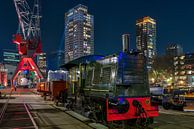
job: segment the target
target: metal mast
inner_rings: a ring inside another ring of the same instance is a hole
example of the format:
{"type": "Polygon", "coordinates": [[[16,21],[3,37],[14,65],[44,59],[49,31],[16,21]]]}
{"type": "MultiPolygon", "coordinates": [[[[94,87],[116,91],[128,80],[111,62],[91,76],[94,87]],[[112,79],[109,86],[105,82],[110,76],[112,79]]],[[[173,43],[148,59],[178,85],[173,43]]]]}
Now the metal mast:
{"type": "Polygon", "coordinates": [[[18,51],[21,56],[21,59],[13,76],[12,81],[12,85],[13,87],[14,82],[19,74],[20,73],[24,70],[27,70],[35,72],[35,73],[41,80],[43,77],[43,76],[41,72],[33,60],[33,59],[36,55],[37,54],[42,52],[42,49],[40,37],[40,20],[41,16],[40,15],[40,11],[39,0],[13,0],[16,10],[18,16],[19,26],[19,31],[15,36],[13,40],[13,42],[17,44],[18,46],[18,51]],[[29,5],[33,5],[34,6],[29,6],[29,5]]]}
{"type": "Polygon", "coordinates": [[[40,17],[41,19],[40,13],[39,0],[34,0],[34,4],[33,8],[30,8],[30,7],[27,2],[26,0],[14,0],[14,3],[18,17],[19,23],[20,28],[18,28],[22,31],[23,39],[26,40],[33,37],[38,37],[39,39],[40,35],[40,17]]]}
{"type": "MultiPolygon", "coordinates": [[[[40,13],[40,9],[39,0],[34,0],[33,7],[30,7],[27,1],[28,0],[14,0],[14,3],[18,17],[19,23],[19,32],[16,33],[19,34],[20,34],[23,40],[27,41],[26,44],[27,53],[29,56],[34,54],[39,53],[42,51],[40,40],[41,35],[40,28],[40,17],[41,19],[40,13]]],[[[29,3],[32,2],[31,0],[29,3]]]]}

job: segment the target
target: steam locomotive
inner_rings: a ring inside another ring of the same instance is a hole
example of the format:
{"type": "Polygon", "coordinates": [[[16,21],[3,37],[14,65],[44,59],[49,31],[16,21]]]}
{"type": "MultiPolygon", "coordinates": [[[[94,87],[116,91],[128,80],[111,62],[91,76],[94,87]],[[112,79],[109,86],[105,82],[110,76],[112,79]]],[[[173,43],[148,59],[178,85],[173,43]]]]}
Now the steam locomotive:
{"type": "Polygon", "coordinates": [[[131,120],[135,120],[139,119],[144,120],[150,119],[152,122],[154,117],[158,116],[158,111],[157,106],[152,105],[150,98],[150,94],[148,81],[148,77],[146,65],[146,60],[145,56],[141,53],[136,51],[130,52],[119,52],[121,53],[103,57],[95,57],[89,56],[74,60],[70,62],[64,66],[69,70],[69,87],[68,89],[70,93],[69,96],[74,95],[76,99],[81,98],[81,104],[82,108],[89,112],[95,118],[99,120],[104,120],[108,122],[115,121],[131,120]]]}

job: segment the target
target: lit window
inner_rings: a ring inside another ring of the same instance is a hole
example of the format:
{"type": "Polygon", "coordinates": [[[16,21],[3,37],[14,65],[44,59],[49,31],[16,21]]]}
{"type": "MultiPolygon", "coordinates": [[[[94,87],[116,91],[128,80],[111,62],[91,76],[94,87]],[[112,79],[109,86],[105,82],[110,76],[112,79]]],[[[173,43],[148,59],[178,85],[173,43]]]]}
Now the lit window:
{"type": "Polygon", "coordinates": [[[187,71],[187,74],[192,74],[192,71],[187,71]]]}
{"type": "Polygon", "coordinates": [[[184,59],[185,57],[186,56],[181,56],[180,59],[184,59]]]}
{"type": "Polygon", "coordinates": [[[181,62],[179,63],[183,65],[185,63],[183,61],[179,61],[181,62]]]}

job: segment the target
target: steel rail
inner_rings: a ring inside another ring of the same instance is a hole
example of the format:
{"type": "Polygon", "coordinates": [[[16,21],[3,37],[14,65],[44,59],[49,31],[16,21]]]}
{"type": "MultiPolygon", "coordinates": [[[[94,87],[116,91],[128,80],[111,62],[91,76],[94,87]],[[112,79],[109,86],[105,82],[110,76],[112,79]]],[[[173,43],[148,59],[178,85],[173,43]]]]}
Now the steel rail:
{"type": "Polygon", "coordinates": [[[35,129],[38,129],[38,127],[30,112],[26,104],[24,102],[24,106],[32,122],[35,129]]]}
{"type": "Polygon", "coordinates": [[[0,124],[1,124],[6,111],[9,101],[13,91],[13,90],[12,88],[8,98],[2,108],[0,115],[0,124]]]}

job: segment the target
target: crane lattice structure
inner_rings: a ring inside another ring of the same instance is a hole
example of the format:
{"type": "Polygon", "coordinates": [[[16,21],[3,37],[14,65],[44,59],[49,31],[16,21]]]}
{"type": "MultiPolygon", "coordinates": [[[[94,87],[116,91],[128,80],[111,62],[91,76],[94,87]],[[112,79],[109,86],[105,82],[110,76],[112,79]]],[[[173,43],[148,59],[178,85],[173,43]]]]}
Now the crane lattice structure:
{"type": "Polygon", "coordinates": [[[21,58],[16,70],[13,76],[12,81],[12,86],[17,77],[22,71],[27,70],[35,72],[35,75],[42,80],[43,76],[39,69],[33,60],[37,53],[38,54],[42,52],[40,27],[40,17],[41,19],[40,13],[40,9],[39,0],[29,0],[29,2],[26,1],[28,0],[13,0],[16,10],[19,22],[19,26],[17,34],[14,35],[13,43],[16,43],[18,46],[18,52],[21,56],[21,58]],[[31,4],[32,5],[33,4],[33,7],[28,6],[31,4]],[[34,3],[29,3],[33,1],[34,3]]]}

